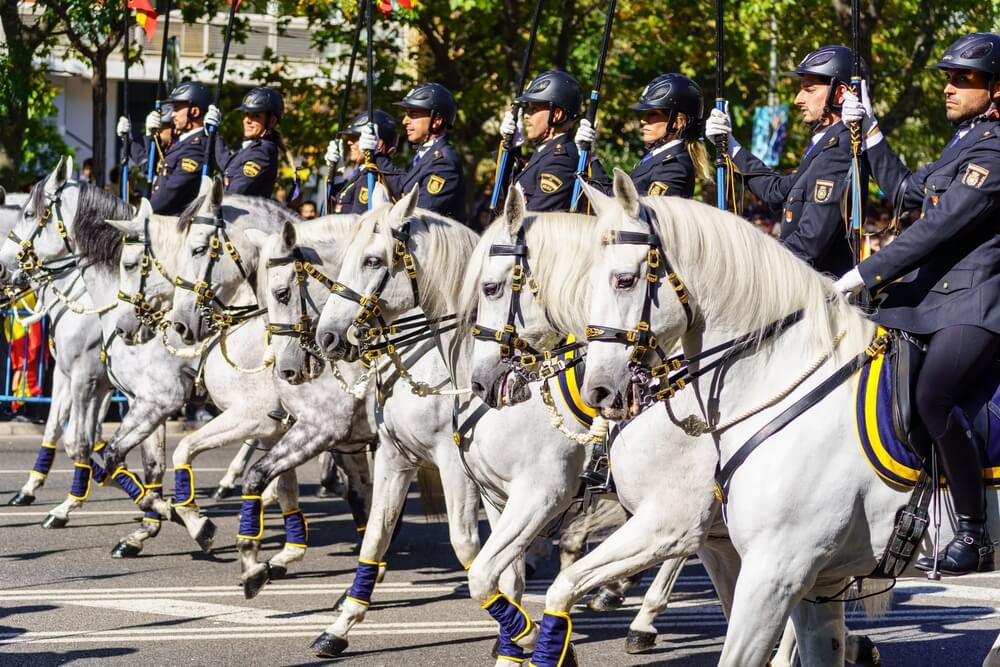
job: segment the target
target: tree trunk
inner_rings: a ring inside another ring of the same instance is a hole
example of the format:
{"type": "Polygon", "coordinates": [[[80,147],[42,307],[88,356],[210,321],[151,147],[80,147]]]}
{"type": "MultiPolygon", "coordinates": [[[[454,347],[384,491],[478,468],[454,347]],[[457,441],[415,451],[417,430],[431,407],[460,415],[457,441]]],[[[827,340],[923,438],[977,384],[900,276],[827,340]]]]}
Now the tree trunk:
{"type": "Polygon", "coordinates": [[[574,21],[576,9],[576,4],[575,0],[564,0],[560,13],[562,20],[558,37],[553,61],[556,69],[566,70],[570,50],[573,40],[575,32],[575,25],[574,21]]]}
{"type": "Polygon", "coordinates": [[[91,64],[93,69],[92,90],[92,98],[93,114],[92,118],[93,176],[96,184],[103,187],[105,184],[109,166],[105,164],[106,142],[106,136],[105,132],[107,111],[107,56],[102,51],[91,64]]]}

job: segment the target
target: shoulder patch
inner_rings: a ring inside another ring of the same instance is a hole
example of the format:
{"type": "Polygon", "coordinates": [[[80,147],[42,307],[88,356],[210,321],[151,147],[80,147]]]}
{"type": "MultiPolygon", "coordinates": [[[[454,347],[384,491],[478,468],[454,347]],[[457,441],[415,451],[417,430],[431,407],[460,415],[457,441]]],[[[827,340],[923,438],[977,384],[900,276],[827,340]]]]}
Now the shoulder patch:
{"type": "Polygon", "coordinates": [[[260,174],[262,170],[262,168],[257,162],[253,161],[248,161],[242,166],[242,171],[245,176],[253,178],[260,174]]]}
{"type": "Polygon", "coordinates": [[[817,179],[815,183],[814,194],[814,199],[816,203],[826,203],[832,195],[834,188],[834,182],[831,180],[817,179]]]}
{"type": "Polygon", "coordinates": [[[986,181],[990,173],[989,169],[970,162],[967,166],[964,174],[962,178],[962,183],[967,186],[975,188],[981,188],[986,181]]]}
{"type": "Polygon", "coordinates": [[[662,181],[653,181],[650,185],[647,194],[650,196],[663,196],[667,194],[669,189],[669,184],[662,181]]]}
{"type": "Polygon", "coordinates": [[[560,143],[556,143],[554,146],[553,151],[554,154],[559,155],[565,153],[565,149],[564,144],[560,143]]]}
{"type": "Polygon", "coordinates": [[[827,141],[824,147],[824,150],[838,145],[839,139],[838,135],[832,135],[827,141]]]}
{"type": "Polygon", "coordinates": [[[428,193],[433,194],[437,194],[441,192],[445,184],[445,179],[435,174],[436,175],[431,175],[427,182],[426,188],[428,193]]]}
{"type": "Polygon", "coordinates": [[[664,163],[671,161],[675,159],[675,155],[671,153],[667,153],[664,157],[662,161],[664,163]]]}
{"type": "Polygon", "coordinates": [[[540,183],[539,181],[540,189],[545,193],[553,193],[560,189],[563,184],[562,180],[553,174],[544,172],[540,176],[540,183]]]}
{"type": "Polygon", "coordinates": [[[358,194],[358,199],[361,204],[367,205],[369,198],[368,193],[368,189],[366,186],[360,188],[358,194]]]}
{"type": "Polygon", "coordinates": [[[180,163],[181,169],[185,172],[189,173],[193,173],[197,171],[200,167],[198,161],[192,158],[183,158],[180,163]]]}
{"type": "Polygon", "coordinates": [[[435,149],[433,156],[434,159],[439,159],[443,157],[443,152],[439,149],[435,149]]]}

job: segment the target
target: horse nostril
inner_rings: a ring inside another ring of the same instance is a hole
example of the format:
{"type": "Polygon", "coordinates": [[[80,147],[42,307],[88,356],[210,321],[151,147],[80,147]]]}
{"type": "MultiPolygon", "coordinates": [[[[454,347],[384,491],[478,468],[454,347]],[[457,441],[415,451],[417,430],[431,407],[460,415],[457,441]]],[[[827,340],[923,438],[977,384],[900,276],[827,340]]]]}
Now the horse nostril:
{"type": "Polygon", "coordinates": [[[325,351],[330,352],[334,351],[339,345],[340,341],[340,337],[334,332],[327,331],[322,333],[321,345],[325,351]]]}
{"type": "Polygon", "coordinates": [[[185,324],[175,320],[172,324],[173,329],[177,333],[182,337],[187,333],[187,328],[185,324]]]}
{"type": "Polygon", "coordinates": [[[471,388],[473,393],[481,399],[485,398],[486,393],[486,389],[484,385],[480,382],[476,381],[471,381],[471,388]]]}
{"type": "Polygon", "coordinates": [[[603,386],[599,386],[592,389],[590,393],[591,397],[590,404],[594,406],[602,406],[607,400],[610,397],[611,393],[609,389],[603,386]]]}
{"type": "Polygon", "coordinates": [[[292,369],[280,369],[280,375],[284,381],[289,382],[297,378],[298,374],[296,370],[292,369]]]}

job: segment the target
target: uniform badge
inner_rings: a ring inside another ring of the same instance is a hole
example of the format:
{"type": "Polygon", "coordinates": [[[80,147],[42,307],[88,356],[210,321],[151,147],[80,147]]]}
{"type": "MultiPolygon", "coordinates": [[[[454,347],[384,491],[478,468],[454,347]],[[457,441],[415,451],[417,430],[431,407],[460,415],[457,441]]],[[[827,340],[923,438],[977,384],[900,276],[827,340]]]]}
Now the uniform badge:
{"type": "Polygon", "coordinates": [[[190,158],[183,158],[180,164],[181,168],[184,172],[191,173],[197,172],[200,166],[197,160],[190,158]]]}
{"type": "Polygon", "coordinates": [[[262,168],[257,162],[253,161],[247,161],[243,166],[242,170],[244,175],[248,177],[253,178],[259,175],[262,170],[262,168]]]}
{"type": "Polygon", "coordinates": [[[785,211],[785,218],[787,222],[791,222],[793,219],[794,215],[792,211],[787,209],[785,211]]]}
{"type": "Polygon", "coordinates": [[[825,148],[829,148],[838,144],[838,136],[833,134],[827,142],[825,148]]]}
{"type": "Polygon", "coordinates": [[[439,159],[443,157],[443,155],[441,151],[436,149],[433,155],[434,159],[439,159]]]}
{"type": "Polygon", "coordinates": [[[437,175],[431,175],[426,186],[427,192],[431,194],[437,194],[441,192],[445,184],[445,179],[437,175]]]}
{"type": "Polygon", "coordinates": [[[563,183],[559,178],[552,174],[543,172],[540,176],[540,189],[545,193],[550,194],[555,192],[562,187],[563,183]]]}
{"type": "Polygon", "coordinates": [[[359,189],[358,197],[361,204],[367,205],[369,199],[368,192],[368,187],[363,187],[359,189]]]}
{"type": "Polygon", "coordinates": [[[826,203],[832,195],[834,187],[834,182],[830,180],[817,179],[815,183],[814,196],[814,201],[817,203],[826,203]]]}
{"type": "Polygon", "coordinates": [[[979,188],[985,183],[990,172],[985,168],[974,163],[969,163],[962,178],[962,183],[967,186],[975,188],[979,188]]]}
{"type": "Polygon", "coordinates": [[[669,185],[667,183],[660,181],[653,181],[650,186],[647,193],[650,196],[662,196],[666,195],[669,189],[669,185]]]}

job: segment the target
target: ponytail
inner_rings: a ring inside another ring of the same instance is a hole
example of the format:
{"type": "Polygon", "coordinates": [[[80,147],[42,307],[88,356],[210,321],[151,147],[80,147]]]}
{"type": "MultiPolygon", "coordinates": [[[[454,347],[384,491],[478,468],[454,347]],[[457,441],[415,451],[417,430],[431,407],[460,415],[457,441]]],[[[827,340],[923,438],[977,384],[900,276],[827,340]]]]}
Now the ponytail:
{"type": "Polygon", "coordinates": [[[703,142],[699,139],[685,139],[684,143],[690,157],[694,165],[696,177],[705,182],[713,181],[713,172],[707,156],[707,150],[703,142]]]}

